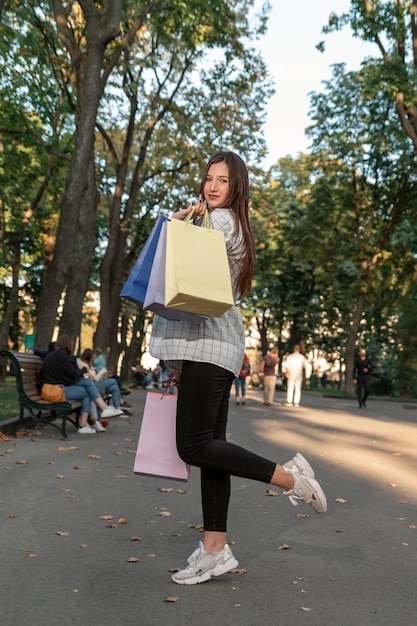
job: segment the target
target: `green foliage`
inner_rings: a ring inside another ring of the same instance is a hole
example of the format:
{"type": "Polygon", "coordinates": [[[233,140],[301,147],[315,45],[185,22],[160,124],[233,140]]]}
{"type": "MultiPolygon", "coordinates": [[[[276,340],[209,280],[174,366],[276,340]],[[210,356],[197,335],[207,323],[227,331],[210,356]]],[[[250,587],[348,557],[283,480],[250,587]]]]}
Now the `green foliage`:
{"type": "Polygon", "coordinates": [[[15,386],[12,382],[8,381],[8,383],[0,385],[0,422],[8,419],[15,418],[19,416],[19,404],[17,391],[15,386]]]}

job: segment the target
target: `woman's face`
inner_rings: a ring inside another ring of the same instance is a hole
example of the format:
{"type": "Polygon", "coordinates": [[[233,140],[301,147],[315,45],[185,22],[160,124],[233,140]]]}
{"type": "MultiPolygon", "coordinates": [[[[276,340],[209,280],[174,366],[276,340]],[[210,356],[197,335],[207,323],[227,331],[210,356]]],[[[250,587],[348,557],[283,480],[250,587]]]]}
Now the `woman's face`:
{"type": "Polygon", "coordinates": [[[218,162],[212,164],[209,169],[206,178],[203,191],[204,193],[204,198],[212,209],[226,207],[226,201],[229,191],[229,168],[225,162],[218,162]]]}

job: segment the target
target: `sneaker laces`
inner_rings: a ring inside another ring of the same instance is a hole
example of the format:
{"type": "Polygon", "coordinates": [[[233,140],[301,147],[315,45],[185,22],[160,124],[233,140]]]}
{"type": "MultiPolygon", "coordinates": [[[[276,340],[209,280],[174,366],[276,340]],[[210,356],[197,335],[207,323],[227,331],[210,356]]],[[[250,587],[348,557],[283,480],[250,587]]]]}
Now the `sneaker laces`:
{"type": "Polygon", "coordinates": [[[297,478],[298,468],[294,469],[288,469],[287,467],[287,471],[293,475],[294,483],[293,488],[287,491],[284,491],[284,495],[286,495],[289,497],[289,501],[295,506],[298,506],[298,500],[302,500],[308,504],[311,500],[307,500],[304,496],[301,491],[298,490],[296,486],[297,484],[297,478]]]}

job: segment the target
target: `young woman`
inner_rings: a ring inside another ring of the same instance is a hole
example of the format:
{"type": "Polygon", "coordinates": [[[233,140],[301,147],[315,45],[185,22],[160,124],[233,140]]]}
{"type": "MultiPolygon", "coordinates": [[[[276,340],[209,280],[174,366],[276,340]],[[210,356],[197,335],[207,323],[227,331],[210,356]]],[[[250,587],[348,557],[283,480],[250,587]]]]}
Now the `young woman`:
{"type": "MultiPolygon", "coordinates": [[[[173,370],[178,385],[177,432],[177,446],[179,454],[185,462],[201,468],[201,483],[204,531],[203,540],[189,558],[187,567],[172,576],[174,582],[180,584],[197,584],[229,571],[239,565],[226,541],[227,517],[230,494],[230,475],[252,479],[283,488],[294,505],[298,498],[311,505],[318,514],[327,510],[326,498],[309,463],[299,454],[282,466],[226,441],[226,429],[230,390],[235,377],[240,373],[244,355],[244,327],[238,308],[234,306],[219,318],[209,318],[202,324],[170,321],[155,315],[149,350],[153,356],[164,360],[173,370]]],[[[247,168],[239,156],[231,152],[219,152],[212,157],[206,167],[200,187],[195,213],[201,216],[208,209],[212,229],[224,231],[235,302],[250,294],[255,262],[254,244],[249,219],[249,185],[247,168]]],[[[184,219],[192,209],[192,205],[174,214],[173,219],[184,219]]]]}
{"type": "MultiPolygon", "coordinates": [[[[111,377],[100,378],[96,373],[93,362],[94,353],[92,349],[85,349],[79,358],[77,358],[77,365],[80,370],[85,368],[84,377],[93,381],[99,393],[103,395],[111,394],[113,407],[124,413],[123,402],[119,385],[115,378],[111,377]]],[[[94,417],[97,413],[95,407],[91,406],[91,415],[94,417]]],[[[126,410],[126,414],[130,414],[130,411],[126,410]]]]}

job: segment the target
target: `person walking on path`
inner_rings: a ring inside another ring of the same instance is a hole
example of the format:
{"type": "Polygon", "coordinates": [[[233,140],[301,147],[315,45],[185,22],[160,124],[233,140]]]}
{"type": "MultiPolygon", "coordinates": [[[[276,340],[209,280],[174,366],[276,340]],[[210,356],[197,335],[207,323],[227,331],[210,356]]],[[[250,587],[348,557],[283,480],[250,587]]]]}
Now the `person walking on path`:
{"type": "Polygon", "coordinates": [[[370,392],[370,374],[372,367],[371,361],[367,356],[365,349],[360,349],[359,355],[354,362],[353,381],[357,386],[357,395],[359,408],[366,407],[366,401],[370,392]]]}
{"type": "Polygon", "coordinates": [[[260,374],[263,379],[263,388],[264,404],[269,405],[273,404],[276,385],[276,380],[277,368],[279,361],[277,348],[272,348],[269,353],[262,358],[260,369],[260,374]]]}
{"type": "MultiPolygon", "coordinates": [[[[237,306],[233,306],[219,318],[209,318],[200,324],[168,320],[155,314],[149,348],[151,355],[164,360],[171,368],[178,386],[178,396],[176,425],[178,453],[185,462],[201,469],[201,489],[204,529],[203,539],[189,558],[187,566],[171,576],[176,584],[194,585],[226,573],[239,565],[227,542],[227,521],[232,475],[255,480],[282,488],[294,505],[298,499],[308,503],[318,513],[324,513],[327,508],[326,497],[308,461],[298,453],[283,466],[225,440],[231,385],[242,368],[245,334],[241,315],[237,306]]],[[[211,228],[224,232],[235,301],[247,296],[250,292],[254,269],[255,254],[253,238],[249,221],[249,187],[248,172],[242,159],[233,152],[219,152],[210,159],[205,169],[199,189],[199,198],[195,207],[196,222],[201,224],[203,214],[208,211],[211,228]]],[[[187,208],[175,212],[172,219],[184,219],[193,209],[191,203],[187,208]]]]}
{"type": "Polygon", "coordinates": [[[306,366],[306,358],[301,353],[299,344],[294,346],[293,352],[288,357],[286,361],[287,392],[286,405],[289,406],[299,407],[301,399],[301,393],[303,378],[306,366]]]}
{"type": "Polygon", "coordinates": [[[234,379],[235,388],[236,404],[239,405],[240,403],[245,406],[246,402],[246,379],[250,374],[250,363],[249,358],[245,352],[244,357],[243,364],[238,376],[234,379]]]}

